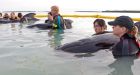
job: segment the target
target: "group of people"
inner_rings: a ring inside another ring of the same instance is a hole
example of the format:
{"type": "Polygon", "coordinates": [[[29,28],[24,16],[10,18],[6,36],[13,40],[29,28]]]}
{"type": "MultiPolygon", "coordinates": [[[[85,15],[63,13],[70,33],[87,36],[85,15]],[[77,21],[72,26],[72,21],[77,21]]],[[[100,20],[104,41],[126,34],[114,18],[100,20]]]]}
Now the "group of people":
{"type": "Polygon", "coordinates": [[[22,13],[18,13],[16,16],[15,12],[11,12],[10,15],[7,13],[3,13],[5,14],[0,13],[0,18],[6,20],[19,20],[23,17],[22,13]]]}
{"type": "MultiPolygon", "coordinates": [[[[118,17],[113,21],[108,22],[109,25],[114,26],[112,27],[113,29],[113,34],[120,38],[120,42],[117,43],[112,49],[112,53],[115,58],[125,56],[140,56],[140,49],[139,45],[140,47],[139,43],[140,44],[137,37],[138,29],[135,25],[132,19],[128,16],[120,16],[118,17]]],[[[107,25],[106,25],[104,20],[102,19],[96,19],[93,23],[93,27],[95,31],[95,34],[94,35],[104,34],[105,33],[109,33],[109,31],[106,31],[107,27],[107,25]]]]}
{"type": "MultiPolygon", "coordinates": [[[[120,16],[118,17],[113,21],[108,22],[109,25],[114,26],[112,27],[113,29],[113,34],[119,37],[120,38],[120,42],[115,45],[112,49],[112,53],[114,57],[129,56],[136,56],[140,55],[139,44],[139,42],[137,38],[138,29],[134,24],[133,20],[128,16],[120,16]]],[[[53,6],[52,5],[51,10],[48,14],[48,19],[44,22],[48,23],[46,22],[52,22],[53,24],[53,28],[56,29],[65,29],[64,21],[62,16],[59,13],[59,7],[57,6],[53,6]]],[[[93,23],[93,27],[95,31],[95,35],[94,33],[93,36],[96,35],[104,34],[105,33],[109,33],[109,31],[106,31],[107,27],[107,25],[106,25],[104,20],[102,19],[96,19],[93,23]]],[[[17,17],[14,12],[12,12],[11,11],[10,16],[6,13],[2,16],[2,13],[0,13],[0,18],[3,17],[1,18],[13,20],[18,20],[22,18],[22,14],[20,13],[18,13],[17,17]]]]}
{"type": "MultiPolygon", "coordinates": [[[[140,51],[139,42],[137,38],[138,29],[134,24],[133,20],[128,16],[120,16],[118,17],[113,21],[108,22],[109,25],[113,26],[112,29],[113,27],[113,31],[112,33],[118,37],[120,38],[120,42],[117,43],[112,49],[112,53],[115,58],[125,56],[140,56],[140,51]]],[[[53,6],[52,5],[51,10],[48,14],[48,20],[54,23],[54,26],[52,27],[59,29],[63,29],[65,28],[63,18],[59,13],[59,9],[58,6],[53,6]]],[[[106,25],[104,20],[102,19],[96,19],[93,23],[93,27],[95,31],[95,35],[94,33],[93,36],[96,35],[98,35],[106,33],[110,33],[110,31],[106,31],[107,27],[107,25],[106,25]]]]}

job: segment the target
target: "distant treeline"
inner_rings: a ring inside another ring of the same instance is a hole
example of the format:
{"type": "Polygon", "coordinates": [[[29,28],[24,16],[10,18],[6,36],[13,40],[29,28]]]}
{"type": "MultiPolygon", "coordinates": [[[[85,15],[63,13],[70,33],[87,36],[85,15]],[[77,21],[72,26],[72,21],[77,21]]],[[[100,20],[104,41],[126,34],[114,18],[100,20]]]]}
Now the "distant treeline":
{"type": "MultiPolygon", "coordinates": [[[[112,13],[140,13],[140,10],[110,10],[98,11],[88,11],[85,10],[81,11],[73,11],[76,12],[102,12],[105,13],[103,12],[112,13]]],[[[50,12],[48,11],[1,11],[4,12],[50,12]]]]}
{"type": "Polygon", "coordinates": [[[75,11],[78,12],[107,12],[110,13],[108,12],[113,13],[140,13],[140,10],[106,10],[104,11],[75,11]]]}
{"type": "Polygon", "coordinates": [[[48,11],[1,11],[4,12],[50,12],[48,11]]]}

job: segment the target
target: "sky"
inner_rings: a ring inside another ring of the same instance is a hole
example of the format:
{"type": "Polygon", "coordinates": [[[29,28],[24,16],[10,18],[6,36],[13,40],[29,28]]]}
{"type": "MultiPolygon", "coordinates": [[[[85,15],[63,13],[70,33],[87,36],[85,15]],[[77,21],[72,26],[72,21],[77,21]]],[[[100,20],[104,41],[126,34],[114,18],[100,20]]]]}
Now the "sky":
{"type": "Polygon", "coordinates": [[[140,7],[139,0],[1,0],[0,3],[0,11],[49,11],[51,6],[54,5],[55,5],[59,6],[61,11],[92,11],[109,10],[139,10],[140,7]]]}

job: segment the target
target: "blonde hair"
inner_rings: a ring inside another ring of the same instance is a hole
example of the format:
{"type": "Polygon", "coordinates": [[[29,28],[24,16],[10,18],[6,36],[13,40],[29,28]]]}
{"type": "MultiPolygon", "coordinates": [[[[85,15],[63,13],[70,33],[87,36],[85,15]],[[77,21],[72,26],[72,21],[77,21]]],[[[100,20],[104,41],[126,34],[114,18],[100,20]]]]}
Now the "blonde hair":
{"type": "Polygon", "coordinates": [[[58,12],[59,12],[59,7],[55,5],[53,6],[51,6],[51,10],[58,12]]]}
{"type": "Polygon", "coordinates": [[[128,34],[133,35],[131,36],[137,37],[138,33],[138,29],[135,25],[129,32],[128,30],[128,34]]]}

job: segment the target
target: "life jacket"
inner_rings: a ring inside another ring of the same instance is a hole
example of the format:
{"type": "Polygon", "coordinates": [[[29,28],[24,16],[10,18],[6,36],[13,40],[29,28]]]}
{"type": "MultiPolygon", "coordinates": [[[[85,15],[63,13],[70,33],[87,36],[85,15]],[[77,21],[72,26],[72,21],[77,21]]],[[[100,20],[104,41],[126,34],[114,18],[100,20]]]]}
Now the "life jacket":
{"type": "Polygon", "coordinates": [[[137,55],[135,54],[139,51],[139,47],[137,43],[136,45],[136,38],[135,37],[131,37],[127,34],[124,35],[120,38],[120,42],[115,45],[112,49],[113,51],[112,52],[114,57],[128,56],[137,55]]]}
{"type": "MultiPolygon", "coordinates": [[[[63,17],[59,14],[55,16],[53,16],[53,21],[48,20],[50,19],[45,20],[45,23],[51,24],[53,29],[65,29],[65,25],[63,17]]],[[[52,15],[52,13],[50,11],[48,14],[52,15]]]]}
{"type": "Polygon", "coordinates": [[[53,17],[54,20],[53,21],[54,25],[57,25],[52,27],[55,27],[53,28],[60,29],[65,29],[64,23],[64,19],[63,18],[60,14],[53,17]]]}

